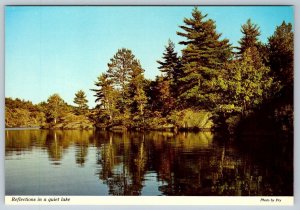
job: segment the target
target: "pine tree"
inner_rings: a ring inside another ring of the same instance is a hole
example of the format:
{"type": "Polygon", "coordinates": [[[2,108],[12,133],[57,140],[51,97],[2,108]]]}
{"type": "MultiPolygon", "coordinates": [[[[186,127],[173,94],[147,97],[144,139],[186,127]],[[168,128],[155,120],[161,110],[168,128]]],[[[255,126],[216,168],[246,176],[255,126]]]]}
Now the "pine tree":
{"type": "Polygon", "coordinates": [[[116,54],[110,60],[108,64],[108,68],[107,73],[101,75],[98,80],[95,85],[100,88],[92,90],[96,92],[95,96],[97,97],[96,102],[100,102],[99,107],[107,112],[109,116],[111,122],[114,121],[114,125],[118,125],[129,126],[130,122],[130,118],[137,115],[143,119],[145,105],[147,101],[146,95],[144,91],[144,80],[145,80],[143,75],[144,71],[141,66],[139,61],[135,57],[129,49],[122,48],[118,50],[116,54]]]}
{"type": "Polygon", "coordinates": [[[116,112],[117,114],[116,108],[116,104],[119,93],[114,89],[112,80],[109,79],[107,74],[103,73],[96,79],[98,80],[94,83],[97,87],[97,89],[90,89],[95,92],[95,96],[96,98],[95,102],[98,102],[97,108],[105,112],[108,116],[110,121],[112,121],[115,115],[116,112]]]}
{"type": "Polygon", "coordinates": [[[177,52],[175,52],[175,47],[174,43],[170,40],[169,40],[162,57],[163,61],[156,61],[161,65],[158,67],[160,71],[164,73],[164,79],[169,82],[167,82],[169,85],[170,93],[171,93],[170,97],[177,97],[180,85],[180,79],[183,75],[181,60],[181,59],[177,54],[177,52]]]}
{"type": "Polygon", "coordinates": [[[185,25],[179,27],[186,32],[177,32],[178,35],[186,38],[188,40],[179,42],[181,44],[187,46],[182,51],[182,60],[184,75],[181,79],[183,84],[180,97],[183,104],[185,101],[187,106],[196,106],[199,108],[213,108],[216,102],[214,100],[215,96],[215,86],[217,85],[214,80],[218,73],[218,69],[221,69],[224,64],[231,56],[231,48],[227,39],[221,40],[220,39],[221,34],[216,33],[216,27],[214,21],[210,19],[206,20],[207,15],[203,15],[196,7],[192,13],[192,18],[185,18],[184,21],[185,25]]]}
{"type": "Polygon", "coordinates": [[[260,35],[259,27],[255,24],[252,23],[250,19],[248,19],[246,23],[242,25],[241,32],[243,33],[243,37],[241,39],[238,43],[240,44],[240,47],[236,48],[240,51],[238,51],[238,55],[240,56],[249,48],[255,47],[257,48],[259,43],[258,40],[258,38],[260,35]]]}
{"type": "Polygon", "coordinates": [[[78,106],[75,112],[80,115],[82,114],[86,114],[88,110],[88,104],[87,106],[88,100],[86,98],[85,92],[81,90],[79,90],[76,94],[75,92],[75,97],[73,102],[78,105],[78,106]]]}
{"type": "Polygon", "coordinates": [[[269,63],[272,71],[276,77],[277,80],[281,81],[283,85],[289,87],[293,87],[294,69],[294,34],[292,30],[292,24],[288,22],[288,24],[283,21],[281,25],[277,27],[273,35],[269,39],[268,47],[269,51],[269,63]]]}
{"type": "Polygon", "coordinates": [[[173,81],[177,81],[181,71],[180,64],[180,59],[177,55],[177,52],[175,52],[175,46],[173,42],[169,39],[168,41],[168,45],[165,47],[165,51],[163,54],[163,58],[162,56],[163,61],[157,61],[160,65],[158,68],[165,74],[164,77],[169,80],[175,82],[173,81]]]}
{"type": "Polygon", "coordinates": [[[113,87],[120,92],[120,97],[118,103],[118,107],[121,113],[129,112],[128,111],[128,103],[130,103],[128,97],[128,90],[132,72],[135,67],[136,64],[137,66],[137,61],[131,50],[124,48],[118,50],[116,54],[110,59],[110,63],[108,63],[108,67],[107,74],[108,77],[112,82],[113,87]]]}
{"type": "Polygon", "coordinates": [[[141,66],[139,62],[136,59],[132,64],[132,68],[130,74],[129,88],[128,90],[129,98],[130,102],[129,103],[130,109],[132,114],[138,113],[141,116],[145,115],[144,114],[144,108],[147,102],[147,98],[144,89],[144,74],[143,76],[144,70],[141,66]]]}

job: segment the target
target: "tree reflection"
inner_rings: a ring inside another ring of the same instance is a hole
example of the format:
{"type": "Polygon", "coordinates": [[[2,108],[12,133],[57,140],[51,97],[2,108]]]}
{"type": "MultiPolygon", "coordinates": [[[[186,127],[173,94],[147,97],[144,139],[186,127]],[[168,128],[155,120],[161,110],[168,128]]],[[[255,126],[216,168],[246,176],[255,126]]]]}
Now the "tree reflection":
{"type": "Polygon", "coordinates": [[[60,161],[62,157],[63,149],[61,142],[61,138],[59,138],[57,133],[55,130],[53,133],[49,133],[47,140],[48,140],[48,150],[49,158],[53,161],[56,166],[56,164],[59,165],[60,163],[60,161]]]}
{"type": "Polygon", "coordinates": [[[77,164],[82,167],[85,163],[88,152],[89,146],[93,141],[93,131],[73,131],[51,130],[8,130],[5,132],[6,142],[5,150],[7,156],[12,155],[15,153],[20,154],[23,152],[30,151],[34,147],[44,149],[46,149],[50,160],[54,165],[59,165],[63,157],[64,153],[71,145],[75,147],[75,159],[77,164]]]}
{"type": "Polygon", "coordinates": [[[32,150],[32,147],[43,147],[45,144],[47,132],[46,131],[38,130],[6,130],[5,133],[5,155],[7,156],[12,155],[15,153],[20,154],[24,152],[32,150]]]}
{"type": "Polygon", "coordinates": [[[143,178],[146,170],[147,154],[145,149],[145,145],[144,141],[143,136],[126,133],[121,133],[109,132],[108,135],[102,134],[104,133],[98,135],[100,141],[101,141],[99,150],[98,155],[98,162],[101,166],[99,173],[99,177],[104,183],[108,185],[110,195],[140,195],[141,193],[143,178]],[[109,138],[108,142],[105,138],[109,138]]]}
{"type": "Polygon", "coordinates": [[[53,164],[60,165],[60,163],[62,159],[64,153],[71,145],[75,147],[75,161],[79,166],[83,167],[87,157],[89,145],[93,140],[93,131],[68,131],[56,130],[52,130],[47,133],[46,144],[50,160],[53,161],[53,164]]]}
{"type": "MultiPolygon", "coordinates": [[[[5,151],[6,156],[19,155],[30,152],[34,147],[47,151],[49,160],[53,164],[60,165],[66,151],[73,152],[75,157],[74,163],[80,167],[84,167],[91,148],[96,147],[96,157],[97,169],[96,173],[100,181],[108,186],[108,195],[141,195],[147,180],[147,173],[156,174],[156,180],[159,185],[158,190],[164,195],[200,195],[227,196],[280,195],[293,195],[292,166],[292,157],[287,155],[290,147],[274,147],[261,151],[254,156],[251,152],[246,152],[229,141],[220,141],[214,137],[212,133],[208,132],[193,133],[189,132],[176,133],[166,132],[125,132],[89,131],[34,130],[30,131],[5,131],[6,141],[5,151]]],[[[250,151],[256,151],[252,147],[250,151]]]]}
{"type": "Polygon", "coordinates": [[[113,174],[113,169],[115,165],[116,162],[115,157],[116,152],[115,148],[115,144],[113,144],[113,133],[109,133],[108,138],[109,138],[109,142],[104,144],[100,149],[100,156],[98,160],[98,164],[101,164],[102,168],[99,175],[101,176],[99,178],[103,180],[107,180],[111,178],[113,174]]]}
{"type": "Polygon", "coordinates": [[[75,153],[76,161],[76,162],[79,166],[83,167],[86,161],[86,159],[88,152],[89,142],[88,142],[83,139],[83,140],[75,144],[77,145],[75,153]]]}

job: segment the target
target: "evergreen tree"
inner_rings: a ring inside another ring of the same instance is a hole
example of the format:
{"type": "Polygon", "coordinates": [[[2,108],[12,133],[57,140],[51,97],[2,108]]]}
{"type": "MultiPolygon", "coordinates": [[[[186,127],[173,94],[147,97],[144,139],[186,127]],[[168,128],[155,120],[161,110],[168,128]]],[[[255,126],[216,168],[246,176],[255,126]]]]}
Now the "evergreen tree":
{"type": "Polygon", "coordinates": [[[162,56],[163,61],[157,61],[160,65],[158,68],[165,74],[164,77],[173,82],[177,81],[179,77],[181,72],[180,64],[180,59],[177,55],[177,52],[175,52],[175,47],[174,43],[170,40],[168,40],[168,44],[165,48],[165,52],[163,54],[163,58],[162,56]]]}
{"type": "Polygon", "coordinates": [[[255,24],[252,23],[250,19],[248,19],[246,23],[242,25],[241,31],[243,35],[243,36],[239,42],[238,42],[240,45],[240,47],[236,48],[240,51],[238,51],[238,55],[241,56],[246,50],[246,49],[254,47],[258,47],[258,38],[260,35],[259,27],[255,24]]]}
{"type": "Polygon", "coordinates": [[[168,81],[170,92],[171,93],[170,97],[177,97],[180,85],[180,79],[183,75],[182,68],[181,59],[178,55],[177,57],[177,52],[175,52],[175,47],[174,43],[170,40],[169,40],[162,58],[164,60],[162,61],[156,61],[161,65],[158,67],[160,71],[164,73],[164,79],[168,81]]]}
{"type": "Polygon", "coordinates": [[[110,121],[114,120],[114,124],[118,125],[122,124],[128,126],[130,117],[131,117],[137,114],[143,117],[144,113],[145,106],[147,99],[144,89],[144,82],[145,80],[143,75],[144,71],[141,66],[139,61],[135,57],[129,49],[123,48],[118,50],[116,54],[110,60],[108,64],[108,68],[107,73],[101,75],[98,80],[95,84],[99,89],[93,89],[96,93],[96,102],[100,102],[99,106],[102,110],[106,110],[109,116],[110,121]]]}
{"type": "Polygon", "coordinates": [[[86,114],[87,110],[88,110],[88,106],[87,104],[88,100],[86,98],[85,92],[81,90],[79,90],[76,94],[75,92],[75,97],[73,102],[78,105],[77,109],[76,110],[76,114],[86,114]]]}
{"type": "Polygon", "coordinates": [[[256,46],[257,50],[259,53],[259,55],[264,65],[269,66],[269,53],[268,44],[263,43],[259,41],[256,46]]]}
{"type": "Polygon", "coordinates": [[[141,66],[139,62],[136,60],[132,63],[132,68],[130,74],[129,88],[128,91],[129,97],[130,103],[129,101],[130,110],[133,114],[137,113],[141,116],[145,115],[144,114],[144,108],[147,102],[147,98],[144,89],[144,74],[143,76],[144,70],[141,66]]]}
{"type": "Polygon", "coordinates": [[[128,88],[130,77],[135,60],[135,56],[132,54],[131,50],[124,48],[118,50],[116,54],[110,59],[110,63],[108,63],[108,68],[107,73],[108,77],[112,82],[113,86],[118,90],[120,91],[120,99],[118,103],[118,106],[122,114],[123,113],[127,112],[126,108],[128,96],[126,95],[128,92],[128,88]]]}
{"type": "Polygon", "coordinates": [[[273,35],[269,39],[268,47],[269,51],[269,62],[271,69],[275,76],[277,80],[281,81],[284,86],[289,87],[293,87],[294,55],[294,34],[292,30],[292,24],[288,22],[288,24],[283,21],[281,25],[277,27],[273,35]]]}
{"type": "Polygon", "coordinates": [[[118,51],[110,61],[108,64],[108,68],[107,75],[111,81],[114,88],[119,91],[120,94],[117,103],[117,108],[122,115],[122,117],[120,120],[123,124],[127,124],[131,114],[139,113],[139,115],[143,115],[144,111],[145,104],[147,99],[146,98],[144,90],[144,78],[143,73],[144,71],[141,66],[139,61],[135,57],[129,49],[122,48],[118,50],[118,51]]]}
{"type": "Polygon", "coordinates": [[[112,80],[108,78],[108,74],[103,73],[97,78],[98,80],[94,83],[97,87],[97,89],[93,89],[91,90],[95,92],[95,96],[96,98],[95,102],[98,102],[97,108],[101,110],[105,114],[107,114],[110,121],[112,121],[117,111],[116,109],[116,105],[117,99],[119,95],[117,91],[114,89],[112,80]]]}
{"type": "Polygon", "coordinates": [[[181,99],[181,104],[187,102],[186,106],[196,106],[199,108],[212,108],[216,105],[215,98],[217,93],[215,92],[216,84],[214,80],[218,73],[218,69],[221,69],[224,64],[231,56],[231,48],[227,39],[221,40],[220,39],[221,34],[216,33],[216,27],[214,21],[210,19],[206,20],[207,15],[203,15],[196,7],[192,13],[192,18],[185,18],[183,23],[187,24],[179,27],[186,32],[177,32],[178,35],[186,38],[186,41],[181,41],[180,44],[187,46],[182,51],[182,60],[184,75],[181,79],[183,84],[180,97],[181,99]]]}

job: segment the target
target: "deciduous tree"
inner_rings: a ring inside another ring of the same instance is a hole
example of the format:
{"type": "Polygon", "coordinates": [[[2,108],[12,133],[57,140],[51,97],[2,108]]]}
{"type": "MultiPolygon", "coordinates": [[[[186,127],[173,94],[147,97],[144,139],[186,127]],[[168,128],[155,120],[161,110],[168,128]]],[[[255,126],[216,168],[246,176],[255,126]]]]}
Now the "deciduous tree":
{"type": "Polygon", "coordinates": [[[58,118],[62,116],[65,112],[67,112],[68,107],[67,106],[63,99],[58,95],[60,94],[54,94],[50,96],[47,101],[47,109],[46,114],[47,118],[55,124],[57,123],[58,118]]]}
{"type": "Polygon", "coordinates": [[[220,104],[219,108],[224,112],[236,112],[240,113],[244,115],[251,111],[259,105],[261,105],[264,100],[269,98],[272,93],[272,89],[274,85],[273,79],[270,75],[270,68],[263,65],[261,59],[257,60],[255,59],[259,59],[255,56],[259,52],[252,52],[258,50],[255,48],[248,48],[243,54],[242,58],[234,61],[229,65],[226,73],[224,78],[218,82],[222,87],[225,91],[223,96],[223,100],[224,104],[220,104]]]}

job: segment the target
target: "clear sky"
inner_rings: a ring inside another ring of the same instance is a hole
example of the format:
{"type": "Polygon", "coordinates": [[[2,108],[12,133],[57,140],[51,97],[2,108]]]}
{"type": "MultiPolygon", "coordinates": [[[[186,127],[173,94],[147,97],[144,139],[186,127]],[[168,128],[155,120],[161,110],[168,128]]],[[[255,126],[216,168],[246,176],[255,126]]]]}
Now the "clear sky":
{"type": "MultiPolygon", "coordinates": [[[[5,11],[5,97],[16,97],[38,103],[46,100],[51,94],[58,93],[67,103],[72,104],[75,93],[81,89],[86,92],[90,107],[94,107],[94,93],[88,89],[94,88],[94,82],[101,73],[106,71],[109,60],[119,49],[123,47],[131,49],[133,53],[140,61],[142,66],[145,70],[145,77],[151,79],[160,74],[156,60],[160,59],[169,38],[175,43],[178,53],[183,48],[177,44],[183,38],[176,35],[176,31],[180,30],[178,26],[183,24],[183,19],[191,16],[192,7],[187,6],[78,6],[6,6],[5,11]]],[[[268,37],[274,33],[276,26],[280,25],[282,21],[291,22],[294,26],[294,11],[292,6],[199,6],[199,10],[215,21],[218,33],[222,33],[222,38],[228,38],[234,47],[242,35],[240,31],[241,27],[249,18],[261,28],[260,40],[266,44],[268,37]]]]}

